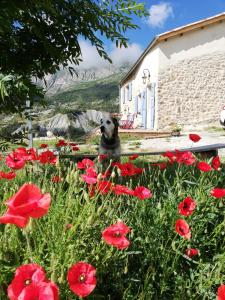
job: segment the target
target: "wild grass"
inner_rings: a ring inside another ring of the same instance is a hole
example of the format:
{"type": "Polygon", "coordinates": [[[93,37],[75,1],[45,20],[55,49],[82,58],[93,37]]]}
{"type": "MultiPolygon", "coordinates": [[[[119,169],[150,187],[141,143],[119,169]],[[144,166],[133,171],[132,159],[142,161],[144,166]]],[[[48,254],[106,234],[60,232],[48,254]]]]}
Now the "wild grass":
{"type": "MultiPolygon", "coordinates": [[[[224,199],[216,199],[210,196],[211,189],[215,187],[225,187],[225,170],[223,165],[220,171],[201,172],[196,167],[175,164],[162,171],[157,167],[152,167],[150,163],[144,160],[137,160],[136,165],[146,168],[142,176],[126,177],[118,182],[133,188],[141,184],[151,190],[154,196],[150,199],[140,200],[131,196],[117,196],[112,193],[105,195],[98,194],[91,198],[88,193],[86,185],[80,177],[81,171],[77,169],[75,163],[64,160],[55,166],[27,165],[25,169],[18,171],[15,179],[11,181],[0,180],[1,187],[0,192],[1,201],[0,206],[0,214],[4,213],[6,209],[4,202],[9,198],[26,182],[32,182],[41,188],[42,192],[50,192],[52,201],[50,209],[46,216],[32,221],[25,230],[20,229],[13,225],[6,225],[0,224],[0,300],[7,299],[6,290],[12,279],[16,268],[23,264],[34,262],[42,266],[47,271],[47,277],[55,282],[60,287],[60,300],[78,299],[70,290],[66,279],[67,269],[76,262],[84,261],[93,265],[97,270],[97,287],[87,299],[127,300],[202,299],[215,299],[218,286],[225,281],[225,232],[224,199]],[[101,237],[101,232],[108,226],[117,222],[121,220],[132,229],[128,237],[131,242],[130,247],[125,250],[118,250],[106,244],[101,237]],[[177,206],[186,196],[191,196],[198,204],[192,216],[184,217],[179,215],[177,206]],[[175,223],[178,218],[183,218],[190,224],[192,236],[190,241],[184,239],[175,232],[175,223]],[[191,259],[185,255],[185,250],[189,247],[200,249],[200,255],[191,259]],[[51,177],[58,174],[64,180],[60,183],[51,183],[51,177]],[[73,226],[68,228],[68,223],[73,226]]],[[[117,178],[110,178],[112,182],[117,182],[117,178]]]]}

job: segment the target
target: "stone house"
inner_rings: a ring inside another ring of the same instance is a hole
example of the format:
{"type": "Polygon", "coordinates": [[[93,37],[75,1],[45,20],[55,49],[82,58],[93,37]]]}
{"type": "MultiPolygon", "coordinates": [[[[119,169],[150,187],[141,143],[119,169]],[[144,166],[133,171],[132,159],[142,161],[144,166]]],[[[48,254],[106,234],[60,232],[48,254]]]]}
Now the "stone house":
{"type": "Polygon", "coordinates": [[[197,128],[215,125],[219,125],[219,115],[222,108],[225,104],[225,12],[220,14],[161,34],[155,37],[143,53],[120,82],[120,112],[125,118],[134,116],[135,126],[140,128],[152,130],[163,130],[168,129],[175,124],[185,127],[197,128]]]}

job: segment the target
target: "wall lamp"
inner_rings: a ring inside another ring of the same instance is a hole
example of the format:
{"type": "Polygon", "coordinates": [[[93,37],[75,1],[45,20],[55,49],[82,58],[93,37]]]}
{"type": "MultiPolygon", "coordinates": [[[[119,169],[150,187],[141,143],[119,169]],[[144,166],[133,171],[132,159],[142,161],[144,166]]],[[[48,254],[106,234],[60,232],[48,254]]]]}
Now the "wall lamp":
{"type": "Polygon", "coordinates": [[[143,79],[143,84],[146,84],[147,81],[150,82],[150,73],[149,69],[144,69],[143,72],[142,81],[143,79]]]}

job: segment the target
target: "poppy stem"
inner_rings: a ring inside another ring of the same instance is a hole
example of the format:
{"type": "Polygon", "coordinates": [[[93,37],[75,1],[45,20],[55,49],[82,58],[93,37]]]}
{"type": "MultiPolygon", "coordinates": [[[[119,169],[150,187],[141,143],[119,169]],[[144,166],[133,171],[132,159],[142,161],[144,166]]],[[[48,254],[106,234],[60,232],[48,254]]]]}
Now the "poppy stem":
{"type": "Polygon", "coordinates": [[[34,260],[32,254],[32,249],[31,248],[29,236],[27,230],[26,229],[23,231],[26,239],[27,246],[29,257],[29,259],[32,261],[30,262],[34,262],[34,260]]]}

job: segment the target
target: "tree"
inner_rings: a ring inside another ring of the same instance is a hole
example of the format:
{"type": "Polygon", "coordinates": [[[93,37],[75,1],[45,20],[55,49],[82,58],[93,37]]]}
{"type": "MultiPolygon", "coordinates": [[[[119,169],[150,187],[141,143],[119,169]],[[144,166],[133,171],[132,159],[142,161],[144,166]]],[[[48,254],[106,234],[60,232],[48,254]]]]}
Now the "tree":
{"type": "Polygon", "coordinates": [[[127,29],[134,29],[138,27],[133,21],[132,15],[143,16],[148,15],[143,4],[133,0],[19,0],[1,0],[0,25],[0,66],[1,78],[11,79],[23,86],[23,94],[18,88],[15,93],[16,85],[13,92],[11,88],[13,86],[7,83],[4,90],[1,90],[0,105],[1,111],[21,111],[24,107],[25,103],[24,90],[26,90],[27,97],[33,100],[35,92],[40,96],[40,89],[35,88],[31,81],[32,77],[43,79],[45,75],[56,73],[60,68],[68,67],[71,73],[75,70],[70,65],[78,65],[81,60],[81,51],[79,43],[79,39],[82,37],[90,41],[96,48],[100,56],[110,61],[110,60],[104,48],[103,38],[107,38],[114,42],[120,47],[124,46],[127,47],[128,40],[125,36],[127,29]]]}

